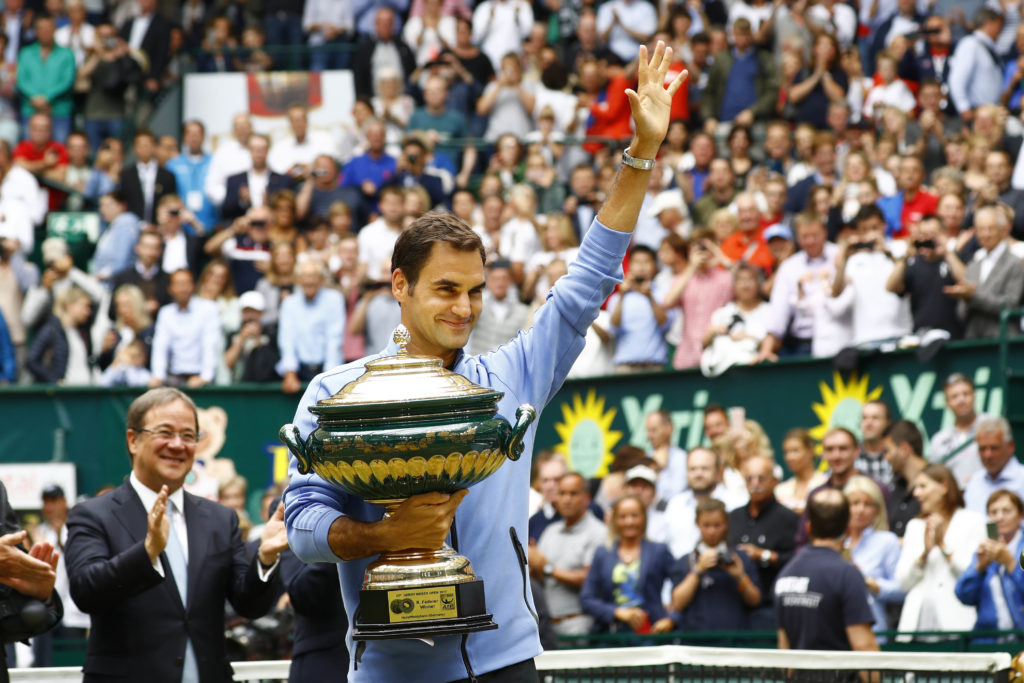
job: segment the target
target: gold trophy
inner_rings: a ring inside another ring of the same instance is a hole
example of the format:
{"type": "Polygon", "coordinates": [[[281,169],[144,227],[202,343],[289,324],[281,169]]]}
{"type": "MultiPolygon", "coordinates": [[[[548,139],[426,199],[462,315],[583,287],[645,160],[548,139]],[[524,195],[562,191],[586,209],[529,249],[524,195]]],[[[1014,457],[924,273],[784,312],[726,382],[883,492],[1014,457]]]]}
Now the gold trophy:
{"type": "MultiPolygon", "coordinates": [[[[523,437],[537,413],[528,403],[518,407],[515,426],[497,414],[497,404],[503,393],[477,384],[444,368],[441,359],[408,355],[409,332],[401,325],[393,334],[400,352],[366,363],[364,374],[308,409],[318,416],[318,426],[303,443],[295,424],[283,425],[279,436],[297,458],[300,474],[312,472],[350,494],[386,508],[389,515],[409,496],[434,491],[450,493],[476,484],[495,472],[507,459],[518,460],[524,448],[523,437]]],[[[444,543],[441,548],[415,548],[384,553],[366,569],[352,635],[358,641],[394,638],[420,638],[495,629],[497,625],[485,608],[483,581],[476,576],[469,560],[444,543]]]]}

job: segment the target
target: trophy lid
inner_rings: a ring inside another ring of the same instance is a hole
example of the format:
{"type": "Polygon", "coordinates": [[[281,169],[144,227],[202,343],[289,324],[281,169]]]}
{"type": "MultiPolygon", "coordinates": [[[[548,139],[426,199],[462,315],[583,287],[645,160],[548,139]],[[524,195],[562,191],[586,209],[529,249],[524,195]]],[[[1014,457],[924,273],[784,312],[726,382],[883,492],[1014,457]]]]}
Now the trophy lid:
{"type": "Polygon", "coordinates": [[[370,417],[399,414],[416,415],[441,412],[446,405],[449,412],[494,406],[504,393],[478,385],[461,375],[446,369],[440,358],[410,355],[406,348],[411,337],[404,325],[398,325],[392,337],[399,347],[397,354],[380,358],[366,363],[364,374],[346,385],[331,397],[319,401],[310,410],[315,413],[339,418],[370,417]]]}

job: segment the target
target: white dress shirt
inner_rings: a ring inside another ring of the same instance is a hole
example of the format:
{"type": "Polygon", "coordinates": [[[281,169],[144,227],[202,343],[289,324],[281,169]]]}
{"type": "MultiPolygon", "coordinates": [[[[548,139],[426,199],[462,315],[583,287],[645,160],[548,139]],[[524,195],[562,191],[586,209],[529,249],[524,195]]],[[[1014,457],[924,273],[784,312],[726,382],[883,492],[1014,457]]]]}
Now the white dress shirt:
{"type": "Polygon", "coordinates": [[[152,22],[153,14],[137,15],[133,20],[129,40],[129,45],[136,50],[141,49],[142,43],[149,28],[152,22]]]}
{"type": "Polygon", "coordinates": [[[365,226],[357,235],[359,255],[359,261],[367,266],[366,277],[372,281],[381,281],[385,278],[396,241],[401,232],[393,230],[387,226],[383,218],[379,219],[365,226]]]}
{"type": "Polygon", "coordinates": [[[153,340],[151,367],[154,377],[163,380],[170,374],[183,375],[198,375],[207,382],[213,381],[218,361],[218,351],[221,339],[220,315],[218,306],[215,302],[193,296],[184,310],[174,302],[163,306],[158,313],[153,340]]]}
{"type": "Polygon", "coordinates": [[[265,205],[267,200],[266,193],[269,182],[270,172],[267,168],[260,172],[250,169],[247,173],[247,178],[246,182],[249,190],[251,208],[260,208],[265,205]]]}
{"type": "Polygon", "coordinates": [[[328,132],[309,130],[302,142],[298,142],[293,134],[275,143],[270,151],[268,158],[268,165],[271,170],[280,174],[288,174],[291,168],[297,165],[311,165],[317,156],[326,154],[336,158],[338,150],[335,140],[328,132]]]}
{"type": "Polygon", "coordinates": [[[980,249],[977,253],[976,257],[980,262],[979,284],[983,284],[991,274],[996,263],[1006,249],[1006,242],[1002,241],[993,250],[980,249]]]}
{"type": "Polygon", "coordinates": [[[251,156],[247,148],[233,138],[229,138],[218,145],[212,156],[204,187],[205,193],[212,203],[219,207],[223,202],[226,195],[226,182],[228,177],[247,171],[252,165],[251,156]]]}
{"type": "Polygon", "coordinates": [[[181,269],[188,269],[187,251],[186,247],[187,243],[185,235],[183,231],[179,230],[177,234],[171,239],[165,239],[164,244],[164,251],[162,261],[162,269],[169,274],[181,269]]]}
{"type": "Polygon", "coordinates": [[[156,160],[152,160],[147,163],[137,163],[136,165],[144,198],[144,213],[149,216],[155,208],[154,205],[155,187],[158,167],[156,160]]]}

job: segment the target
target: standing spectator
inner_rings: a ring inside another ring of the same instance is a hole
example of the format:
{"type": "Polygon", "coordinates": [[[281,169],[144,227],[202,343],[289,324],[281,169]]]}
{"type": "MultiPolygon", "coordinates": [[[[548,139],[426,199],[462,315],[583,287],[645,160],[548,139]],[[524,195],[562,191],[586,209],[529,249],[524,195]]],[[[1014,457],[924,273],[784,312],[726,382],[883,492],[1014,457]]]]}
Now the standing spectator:
{"type": "MultiPolygon", "coordinates": [[[[811,69],[803,69],[799,72],[793,85],[788,92],[788,101],[797,107],[797,121],[809,123],[819,130],[826,129],[826,113],[830,102],[845,99],[848,83],[847,74],[839,67],[840,49],[837,40],[827,32],[816,36],[813,47],[811,69]]],[[[837,4],[836,7],[848,8],[847,4],[837,4]]],[[[783,174],[786,169],[774,169],[783,174]]],[[[824,8],[823,4],[815,8],[824,8]]]]}
{"type": "Polygon", "coordinates": [[[962,494],[950,470],[942,465],[929,465],[916,477],[914,494],[920,503],[922,516],[908,522],[896,574],[901,588],[907,593],[898,627],[900,631],[959,631],[976,619],[976,608],[959,603],[954,592],[956,580],[969,567],[974,551],[986,536],[984,515],[964,508],[962,494]]]}
{"type": "Polygon", "coordinates": [[[55,34],[55,42],[59,45],[73,51],[77,68],[81,68],[87,55],[95,51],[95,43],[96,29],[91,23],[87,23],[86,9],[82,0],[68,0],[65,7],[67,14],[68,23],[56,29],[55,34]]]}
{"type": "Polygon", "coordinates": [[[622,496],[612,507],[609,522],[610,544],[598,546],[580,594],[581,608],[595,619],[595,631],[606,632],[660,633],[672,630],[675,624],[661,602],[661,590],[670,573],[674,561],[665,544],[648,541],[645,536],[648,521],[647,510],[640,498],[634,495],[622,496]]]}
{"type": "Polygon", "coordinates": [[[898,194],[880,199],[877,207],[882,210],[886,222],[887,238],[903,238],[911,235],[911,228],[915,225],[926,215],[935,213],[938,205],[938,197],[922,188],[924,177],[924,167],[920,158],[910,155],[905,155],[900,158],[897,176],[898,194]]]}
{"type": "Polygon", "coordinates": [[[651,281],[657,273],[657,262],[655,253],[648,246],[638,245],[631,248],[629,260],[629,275],[620,286],[618,294],[612,296],[608,303],[611,314],[612,330],[616,340],[616,349],[614,359],[617,374],[662,370],[666,364],[668,349],[665,337],[669,322],[668,313],[662,303],[665,293],[651,281]]]}
{"type": "Polygon", "coordinates": [[[750,20],[739,17],[732,26],[733,44],[731,48],[721,51],[716,55],[701,103],[701,111],[705,121],[705,131],[714,134],[719,123],[731,123],[746,126],[752,125],[755,120],[767,118],[774,113],[778,95],[777,69],[768,53],[761,52],[754,47],[750,20]]]}
{"type": "Polygon", "coordinates": [[[866,402],[862,405],[860,423],[861,441],[859,453],[854,465],[856,469],[887,487],[891,488],[893,473],[892,469],[885,457],[886,453],[885,435],[891,423],[891,412],[889,406],[885,401],[879,399],[866,402]]]}
{"type": "Polygon", "coordinates": [[[428,78],[423,89],[424,106],[414,111],[407,128],[411,132],[417,132],[426,136],[427,142],[433,145],[435,154],[446,156],[453,163],[459,163],[462,158],[459,147],[449,146],[444,144],[448,139],[463,137],[468,134],[468,124],[464,115],[460,112],[449,108],[446,101],[448,90],[447,84],[443,78],[434,76],[428,78]]]}
{"type": "Polygon", "coordinates": [[[24,254],[18,249],[19,241],[7,235],[0,237],[0,318],[4,318],[16,365],[14,378],[15,382],[23,374],[26,360],[28,331],[22,320],[23,304],[27,292],[39,283],[39,272],[37,267],[26,260],[24,254]]]}
{"type": "Polygon", "coordinates": [[[171,159],[166,165],[166,169],[174,175],[178,194],[183,197],[186,206],[204,226],[211,227],[217,222],[217,209],[205,194],[204,189],[212,161],[212,155],[204,151],[205,127],[200,120],[191,120],[184,123],[182,131],[183,150],[179,155],[171,159]]]}
{"type": "Polygon", "coordinates": [[[773,601],[775,581],[780,570],[792,559],[795,549],[795,536],[799,516],[776,500],[774,492],[778,482],[773,471],[774,465],[770,457],[763,456],[752,456],[742,463],[741,470],[750,499],[747,504],[729,513],[729,545],[741,551],[757,564],[758,582],[762,594],[760,603],[750,612],[750,627],[755,630],[773,630],[777,629],[773,601]]]}
{"type": "Polygon", "coordinates": [[[263,297],[264,306],[261,321],[263,325],[277,325],[280,305],[295,289],[295,268],[297,260],[294,244],[286,242],[279,242],[271,246],[269,265],[265,274],[257,283],[254,290],[260,293],[263,297]]]}
{"type": "Polygon", "coordinates": [[[4,8],[1,15],[5,33],[8,39],[5,45],[4,59],[11,63],[16,63],[21,49],[32,42],[36,38],[32,20],[34,15],[33,10],[25,7],[25,0],[8,0],[4,4],[4,8]]]}
{"type": "Polygon", "coordinates": [[[935,433],[930,440],[928,453],[930,461],[948,466],[954,473],[961,487],[965,487],[971,478],[982,469],[976,441],[976,427],[980,417],[975,408],[975,388],[972,380],[964,374],[954,372],[945,380],[943,390],[947,409],[953,414],[953,424],[935,433]]]}
{"type": "Polygon", "coordinates": [[[162,270],[168,274],[183,268],[190,270],[195,277],[199,274],[202,251],[200,240],[196,234],[188,232],[184,227],[187,221],[194,221],[194,216],[185,208],[177,195],[172,194],[164,196],[156,209],[157,231],[165,242],[161,262],[162,270]]]}
{"type": "MultiPolygon", "coordinates": [[[[944,288],[946,294],[959,300],[960,313],[965,322],[965,337],[969,339],[991,338],[999,334],[1001,310],[1018,305],[1024,290],[1024,270],[1019,259],[1010,252],[1007,239],[1010,231],[1010,222],[1003,209],[987,205],[976,212],[974,220],[975,236],[981,248],[975,257],[967,266],[965,275],[958,278],[958,283],[944,288]]],[[[1008,332],[1012,337],[1020,333],[1011,324],[1008,332]]]]}
{"type": "Polygon", "coordinates": [[[810,173],[795,183],[791,182],[784,210],[789,213],[795,213],[815,210],[810,201],[813,191],[819,187],[834,187],[840,180],[836,167],[837,156],[836,151],[837,141],[835,136],[830,132],[811,133],[811,143],[810,147],[813,163],[810,173]]]}
{"type": "Polygon", "coordinates": [[[161,308],[156,321],[151,362],[153,377],[149,386],[162,385],[200,387],[213,381],[218,362],[218,352],[221,332],[218,307],[216,303],[193,296],[195,288],[193,276],[189,270],[181,269],[170,274],[169,289],[173,302],[161,308]]]}
{"type": "Polygon", "coordinates": [[[128,210],[125,196],[118,190],[100,197],[100,215],[106,226],[97,243],[91,264],[93,275],[98,279],[105,282],[112,291],[114,275],[130,267],[134,261],[134,252],[140,236],[141,224],[139,218],[128,210]]]}
{"type": "Polygon", "coordinates": [[[873,631],[888,631],[886,604],[901,604],[904,595],[896,578],[896,569],[900,554],[900,539],[888,529],[889,525],[884,499],[878,485],[869,477],[855,476],[846,485],[843,490],[850,507],[850,518],[848,532],[844,545],[852,561],[864,577],[864,582],[867,587],[869,605],[874,616],[873,631]]]}
{"type": "Polygon", "coordinates": [[[446,191],[444,183],[439,175],[432,169],[428,169],[428,162],[430,153],[425,143],[418,137],[414,135],[409,135],[402,142],[402,153],[398,159],[395,172],[388,184],[404,188],[407,192],[411,188],[419,187],[425,190],[429,199],[429,205],[422,207],[426,210],[436,207],[443,207],[450,204],[450,192],[446,191]]]}
{"type": "MultiPolygon", "coordinates": [[[[487,85],[477,103],[476,110],[480,116],[489,116],[485,139],[494,142],[504,135],[510,134],[519,139],[523,139],[532,129],[533,125],[531,113],[534,109],[536,84],[523,82],[522,66],[517,53],[511,52],[501,59],[498,78],[487,85]]],[[[521,2],[521,0],[485,0],[485,4],[491,2],[521,2]]]]}
{"type": "MultiPolygon", "coordinates": [[[[12,158],[17,165],[40,179],[62,180],[69,160],[65,146],[53,136],[52,117],[45,113],[38,113],[31,115],[26,125],[28,138],[19,143],[13,150],[12,158]]],[[[51,200],[50,205],[51,209],[56,207],[51,200]]]]}
{"type": "Polygon", "coordinates": [[[639,45],[647,43],[658,28],[658,16],[654,6],[643,0],[612,0],[603,4],[598,8],[596,29],[600,40],[626,63],[635,58],[639,45]]]}
{"type": "Polygon", "coordinates": [[[943,289],[956,283],[953,270],[963,267],[952,250],[948,249],[946,237],[943,233],[941,220],[933,215],[926,215],[918,224],[912,241],[908,241],[906,254],[896,260],[895,265],[887,280],[886,287],[890,292],[909,298],[915,334],[922,335],[931,330],[945,330],[954,339],[961,337],[964,331],[957,315],[956,300],[945,295],[943,289]]]}
{"type": "Polygon", "coordinates": [[[406,44],[415,51],[417,66],[422,67],[428,63],[438,59],[442,52],[452,48],[456,43],[456,16],[442,12],[442,0],[424,0],[422,15],[410,16],[403,29],[403,38],[406,44]]]}
{"type": "Polygon", "coordinates": [[[876,651],[878,645],[871,628],[873,617],[868,601],[868,591],[861,573],[840,556],[850,517],[850,506],[841,491],[824,489],[812,494],[808,502],[810,546],[784,567],[776,580],[775,596],[778,621],[778,649],[802,649],[876,651]]]}
{"type": "Polygon", "coordinates": [[[672,594],[672,608],[681,613],[681,628],[688,631],[745,630],[750,628],[749,611],[761,602],[761,588],[758,583],[756,566],[743,550],[728,546],[729,520],[724,502],[707,498],[696,505],[696,523],[700,533],[700,540],[693,551],[682,557],[676,569],[677,576],[672,594]]]}
{"type": "Polygon", "coordinates": [[[24,137],[30,137],[29,120],[34,113],[46,113],[52,118],[53,136],[56,141],[63,143],[71,131],[73,108],[72,93],[75,77],[75,56],[70,50],[54,43],[56,25],[54,20],[46,15],[35,19],[36,42],[18,52],[17,89],[23,100],[21,108],[22,117],[25,122],[24,137]]]}
{"type": "Polygon", "coordinates": [[[278,330],[278,344],[281,354],[281,359],[277,366],[278,374],[283,377],[282,390],[286,393],[297,393],[303,384],[324,370],[341,364],[341,350],[343,333],[345,326],[345,302],[339,291],[324,287],[325,273],[323,267],[315,261],[309,260],[298,265],[296,271],[298,289],[282,302],[278,330]]]}
{"type": "MultiPolygon", "coordinates": [[[[580,66],[580,83],[584,91],[577,94],[577,116],[585,120],[587,136],[609,138],[624,142],[631,134],[628,99],[625,93],[630,81],[625,74],[623,61],[613,52],[604,52],[599,59],[587,57],[580,66]]],[[[584,143],[583,149],[590,154],[596,155],[598,162],[608,151],[607,146],[600,142],[584,143]]]]}
{"type": "Polygon", "coordinates": [[[385,125],[381,121],[374,119],[367,124],[366,129],[367,148],[364,154],[353,158],[347,162],[343,170],[342,188],[347,189],[346,202],[352,206],[358,227],[364,225],[368,217],[377,210],[378,192],[395,172],[397,160],[385,151],[386,134],[385,125]]]}
{"type": "Polygon", "coordinates": [[[37,283],[33,283],[25,293],[21,310],[21,318],[26,328],[30,331],[36,328],[52,310],[56,299],[63,292],[75,286],[88,294],[94,307],[98,307],[107,294],[106,288],[94,278],[75,267],[66,242],[60,237],[51,237],[43,241],[41,248],[44,269],[37,283]]]}
{"type": "Polygon", "coordinates": [[[161,89],[161,82],[168,67],[171,55],[171,24],[156,10],[157,0],[138,0],[138,12],[120,27],[120,37],[128,43],[132,50],[141,50],[148,60],[149,69],[143,82],[142,98],[151,102],[161,89]]]}
{"type": "Polygon", "coordinates": [[[664,520],[665,540],[674,556],[680,558],[693,550],[699,539],[695,522],[696,507],[703,501],[713,498],[727,504],[728,509],[735,509],[747,501],[734,502],[727,491],[721,484],[722,472],[722,464],[718,455],[711,449],[700,447],[691,450],[687,456],[687,489],[675,495],[669,500],[665,510],[664,520]]]}
{"type": "Polygon", "coordinates": [[[133,147],[136,163],[123,169],[120,180],[120,189],[124,196],[129,210],[146,223],[155,224],[156,209],[164,196],[178,193],[174,174],[159,165],[156,156],[156,139],[154,134],[147,130],[139,130],[135,135],[133,147]]]}
{"type": "Polygon", "coordinates": [[[734,263],[746,263],[756,266],[767,274],[772,271],[775,265],[774,258],[768,248],[765,240],[761,237],[763,217],[754,194],[747,192],[736,195],[732,202],[736,210],[738,222],[738,230],[721,242],[722,253],[734,263]]]}
{"type": "Polygon", "coordinates": [[[228,177],[226,181],[226,189],[221,211],[222,217],[228,221],[243,215],[251,208],[260,208],[268,205],[269,197],[279,190],[291,188],[291,181],[287,176],[274,172],[268,165],[268,155],[270,147],[269,138],[262,134],[254,134],[249,137],[248,143],[251,165],[246,171],[228,177]]]}
{"type": "Polygon", "coordinates": [[[989,495],[1003,488],[1024,497],[1024,467],[1016,457],[1013,434],[1006,419],[1000,416],[986,416],[979,419],[975,426],[975,439],[983,470],[973,475],[964,488],[964,504],[967,509],[982,514],[986,512],[989,495]]]}
{"type": "MultiPolygon", "coordinates": [[[[1011,187],[1011,175],[1013,167],[1013,162],[1009,153],[1001,149],[993,149],[985,156],[984,173],[988,181],[981,189],[978,195],[978,201],[985,204],[998,202],[1007,206],[1013,210],[1012,227],[1011,233],[1014,238],[1019,240],[1024,234],[1024,190],[1015,189],[1011,187]]],[[[971,217],[966,220],[971,223],[971,217]]]]}
{"type": "Polygon", "coordinates": [[[366,265],[366,276],[368,280],[378,282],[386,279],[390,270],[390,263],[395,242],[402,231],[403,205],[402,191],[398,187],[389,186],[382,189],[380,193],[380,218],[364,227],[358,234],[359,262],[366,265]]]}
{"type": "Polygon", "coordinates": [[[509,261],[497,260],[487,265],[487,272],[482,299],[482,308],[467,347],[468,353],[476,355],[491,351],[515,337],[521,330],[526,328],[531,309],[516,299],[512,282],[511,267],[509,261]]]}
{"type": "Polygon", "coordinates": [[[1024,570],[1020,565],[1019,559],[1023,550],[1021,525],[1024,520],[1024,504],[1018,494],[1007,490],[996,490],[987,500],[987,512],[990,522],[996,525],[997,537],[983,539],[977,548],[971,564],[958,580],[955,589],[956,596],[964,604],[977,608],[977,619],[973,630],[1015,630],[1024,628],[1024,570]]]}
{"type": "Polygon", "coordinates": [[[950,98],[964,123],[971,123],[978,107],[999,102],[1002,91],[1002,63],[996,52],[995,40],[1002,30],[1004,18],[1000,10],[985,6],[976,12],[973,19],[975,30],[958,42],[950,60],[948,81],[950,98]]]}
{"type": "Polygon", "coordinates": [[[37,382],[72,386],[93,384],[93,372],[90,362],[91,351],[87,334],[83,335],[80,328],[88,322],[92,314],[92,303],[89,296],[83,290],[73,287],[64,291],[56,297],[52,314],[34,336],[27,357],[27,365],[37,382]]]}
{"type": "Polygon", "coordinates": [[[287,176],[296,182],[308,176],[312,169],[313,162],[320,154],[332,156],[336,146],[333,138],[328,132],[309,129],[308,109],[302,104],[294,104],[288,107],[287,113],[291,134],[275,143],[270,151],[267,163],[273,172],[287,176]]]}
{"type": "Polygon", "coordinates": [[[661,409],[648,414],[645,420],[645,429],[650,447],[647,455],[654,463],[657,473],[656,492],[658,498],[667,502],[671,497],[687,489],[687,452],[672,441],[674,430],[671,414],[666,410],[661,409]]]}
{"type": "Polygon", "coordinates": [[[596,551],[606,538],[606,527],[588,511],[590,497],[584,478],[576,472],[570,472],[559,478],[556,508],[563,518],[545,528],[536,546],[529,546],[529,564],[534,575],[543,582],[556,633],[563,635],[582,635],[589,632],[593,619],[583,612],[580,602],[580,593],[596,551]]]}
{"type": "Polygon", "coordinates": [[[763,279],[763,272],[755,266],[741,261],[733,271],[733,295],[734,299],[712,313],[707,329],[702,338],[704,349],[699,363],[703,374],[709,377],[716,376],[735,365],[749,365],[756,359],[759,347],[766,334],[770,307],[761,297],[761,283],[763,279]]]}
{"type": "Polygon", "coordinates": [[[568,471],[564,458],[561,454],[551,451],[542,451],[536,455],[531,485],[539,494],[539,507],[530,517],[528,523],[528,537],[531,545],[536,543],[549,524],[560,518],[556,505],[558,497],[558,482],[568,471]]]}
{"type": "Polygon", "coordinates": [[[253,133],[251,120],[247,114],[237,114],[232,120],[232,137],[219,141],[211,158],[204,188],[206,195],[213,204],[219,208],[225,200],[227,189],[226,184],[229,177],[246,171],[253,165],[249,149],[249,140],[253,133]]]}
{"type": "Polygon", "coordinates": [[[776,486],[775,495],[779,502],[802,516],[810,492],[825,484],[828,477],[815,466],[815,442],[806,429],[796,428],[787,432],[783,440],[783,451],[785,464],[794,475],[776,486]]]}
{"type": "Polygon", "coordinates": [[[728,271],[718,265],[712,234],[708,228],[695,228],[691,235],[690,261],[682,275],[676,278],[664,300],[664,306],[672,308],[681,306],[683,318],[683,337],[674,354],[672,364],[675,369],[684,369],[699,366],[704,336],[714,312],[730,301],[732,297],[732,278],[728,271]]]}
{"type": "Polygon", "coordinates": [[[496,73],[502,70],[504,57],[510,53],[518,53],[522,48],[522,42],[526,40],[534,24],[534,15],[530,3],[523,0],[484,0],[473,10],[472,25],[472,40],[490,60],[496,73]]]}
{"type": "MultiPolygon", "coordinates": [[[[262,5],[264,16],[264,30],[267,44],[273,46],[297,46],[303,44],[303,25],[304,1],[294,2],[286,0],[266,0],[262,5]]],[[[275,61],[275,68],[282,70],[297,70],[301,68],[302,58],[300,54],[292,52],[280,55],[275,61]]]]}
{"type": "Polygon", "coordinates": [[[349,49],[355,38],[355,20],[352,4],[347,2],[336,2],[332,0],[306,0],[302,20],[302,27],[307,35],[307,43],[313,51],[310,60],[310,71],[320,71],[326,69],[345,69],[349,67],[350,56],[349,49]]]}
{"type": "Polygon", "coordinates": [[[888,511],[889,529],[900,538],[904,536],[908,522],[920,515],[920,503],[914,495],[914,483],[918,475],[929,463],[922,458],[923,440],[921,433],[913,423],[905,420],[899,420],[890,425],[886,433],[886,458],[893,471],[893,476],[890,501],[888,511]]]}
{"type": "Polygon", "coordinates": [[[385,69],[396,69],[400,83],[405,83],[416,67],[415,56],[409,47],[396,32],[395,21],[395,12],[389,7],[383,6],[376,10],[374,22],[375,33],[370,40],[363,42],[356,51],[352,59],[352,66],[356,94],[362,96],[374,96],[374,83],[379,81],[385,69]]]}

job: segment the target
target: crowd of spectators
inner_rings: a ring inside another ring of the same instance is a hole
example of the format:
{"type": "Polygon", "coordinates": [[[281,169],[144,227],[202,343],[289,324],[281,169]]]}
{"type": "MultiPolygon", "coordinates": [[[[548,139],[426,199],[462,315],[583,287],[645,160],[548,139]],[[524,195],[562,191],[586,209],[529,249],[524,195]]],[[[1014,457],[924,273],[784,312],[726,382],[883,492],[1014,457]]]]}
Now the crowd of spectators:
{"type": "MultiPolygon", "coordinates": [[[[673,632],[693,634],[745,631],[776,632],[786,607],[778,601],[782,595],[807,593],[791,579],[776,585],[790,563],[818,542],[806,508],[820,490],[842,492],[850,517],[828,539],[845,561],[857,567],[858,584],[843,588],[845,609],[860,600],[859,621],[843,621],[843,612],[806,611],[803,628],[848,635],[825,641],[830,649],[876,649],[875,633],[899,629],[901,640],[923,631],[941,639],[941,632],[1020,629],[1024,624],[1019,608],[1024,590],[1024,570],[1017,562],[1024,547],[1024,468],[1017,459],[1007,420],[975,413],[973,384],[959,373],[948,378],[944,391],[955,425],[934,435],[929,445],[912,422],[891,419],[887,404],[871,400],[862,407],[859,435],[843,427],[833,427],[820,439],[821,467],[815,465],[815,443],[804,429],[793,428],[781,443],[790,477],[786,479],[761,426],[733,410],[712,404],[705,409],[704,444],[686,452],[674,443],[671,414],[661,410],[646,416],[649,450],[621,446],[606,477],[590,481],[568,470],[562,455],[549,450],[535,458],[533,514],[530,520],[530,566],[548,609],[553,633],[580,637],[593,633],[643,634],[673,632]]],[[[813,607],[795,598],[788,603],[813,607]]]]}
{"type": "Polygon", "coordinates": [[[391,246],[403,227],[427,210],[449,209],[478,230],[488,254],[487,310],[471,347],[481,353],[526,327],[550,286],[569,266],[614,177],[617,154],[631,136],[627,97],[638,45],[664,39],[674,50],[673,74],[686,67],[691,75],[673,103],[673,119],[645,196],[622,286],[593,328],[574,376],[698,366],[709,377],[742,365],[802,354],[850,360],[852,350],[884,350],[998,335],[1000,310],[1018,305],[1024,292],[1024,163],[1020,162],[1022,67],[1019,3],[879,2],[857,8],[842,2],[710,1],[674,5],[637,0],[569,3],[416,0],[209,2],[7,0],[0,95],[0,382],[183,384],[278,381],[290,392],[321,368],[381,348],[398,316],[388,283],[391,246]],[[267,138],[240,112],[212,151],[202,121],[187,121],[179,135],[154,135],[135,125],[184,73],[212,71],[351,68],[356,98],[343,134],[313,127],[304,102],[289,106],[289,133],[267,138]],[[102,229],[82,244],[44,235],[48,212],[84,200],[98,203],[102,229]]]}

